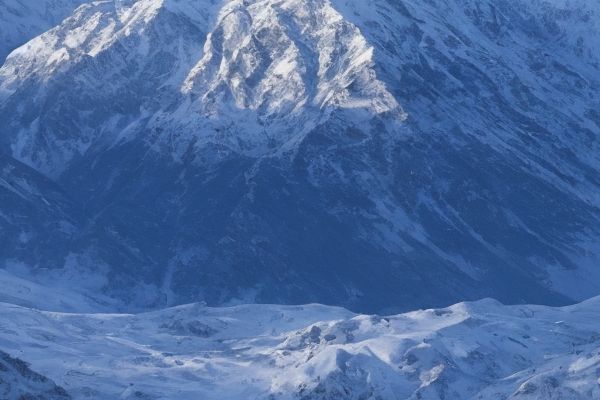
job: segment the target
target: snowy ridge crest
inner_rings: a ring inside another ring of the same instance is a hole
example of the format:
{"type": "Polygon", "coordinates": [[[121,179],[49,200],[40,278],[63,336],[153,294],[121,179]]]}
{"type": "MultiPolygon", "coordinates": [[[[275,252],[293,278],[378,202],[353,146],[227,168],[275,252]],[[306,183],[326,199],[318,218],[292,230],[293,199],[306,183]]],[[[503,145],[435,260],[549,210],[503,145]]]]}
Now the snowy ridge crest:
{"type": "Polygon", "coordinates": [[[224,84],[237,108],[264,109],[268,118],[270,113],[286,114],[290,111],[297,112],[305,106],[321,109],[331,105],[346,108],[365,108],[375,113],[396,110],[399,106],[375,75],[373,68],[373,49],[361,34],[358,28],[343,19],[330,2],[317,0],[305,1],[289,0],[284,2],[234,2],[221,11],[217,25],[207,38],[204,57],[192,70],[184,83],[183,92],[198,94],[205,108],[224,103],[217,101],[216,96],[227,96],[222,91],[224,84]]]}
{"type": "Polygon", "coordinates": [[[0,70],[0,101],[6,109],[24,91],[29,91],[35,102],[43,102],[62,79],[71,81],[81,100],[69,105],[74,125],[60,132],[45,130],[34,121],[13,135],[11,145],[16,158],[53,176],[65,169],[72,159],[83,154],[96,143],[110,144],[119,125],[129,126],[116,139],[131,139],[148,132],[167,131],[167,135],[151,135],[162,148],[185,149],[192,140],[199,146],[215,143],[229,147],[231,151],[257,155],[281,145],[298,133],[306,133],[329,118],[331,112],[349,110],[345,117],[358,123],[381,114],[393,115],[401,121],[405,116],[399,104],[377,77],[373,67],[373,48],[362,35],[359,29],[344,19],[327,0],[241,1],[140,0],[136,1],[103,1],[84,5],[57,27],[34,39],[14,52],[0,70]],[[138,82],[138,98],[110,112],[113,123],[99,128],[97,119],[90,118],[90,102],[102,98],[104,106],[120,101],[121,87],[133,87],[138,82]],[[40,148],[39,143],[42,139],[47,143],[40,148]],[[156,71],[152,76],[144,71],[156,71]]]}

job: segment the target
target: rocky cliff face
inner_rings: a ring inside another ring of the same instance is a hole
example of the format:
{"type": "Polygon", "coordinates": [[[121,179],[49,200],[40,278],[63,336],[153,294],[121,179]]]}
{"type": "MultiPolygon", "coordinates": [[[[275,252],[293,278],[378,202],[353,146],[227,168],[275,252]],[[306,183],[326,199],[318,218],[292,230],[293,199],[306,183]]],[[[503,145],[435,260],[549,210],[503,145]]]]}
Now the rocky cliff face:
{"type": "MultiPolygon", "coordinates": [[[[67,256],[104,267],[109,282],[104,290],[128,301],[169,305],[199,298],[215,305],[238,300],[291,303],[315,301],[343,305],[358,310],[405,309],[489,296],[509,302],[564,303],[598,293],[600,151],[598,20],[599,7],[591,1],[570,2],[458,0],[421,3],[379,0],[361,2],[338,0],[233,1],[140,0],[86,3],[59,25],[12,52],[0,70],[0,141],[10,157],[59,187],[76,210],[77,231],[50,247],[39,239],[28,244],[28,264],[62,269],[67,256]]],[[[40,231],[33,225],[19,227],[25,236],[40,231]]],[[[7,249],[7,258],[21,258],[7,249]]]]}

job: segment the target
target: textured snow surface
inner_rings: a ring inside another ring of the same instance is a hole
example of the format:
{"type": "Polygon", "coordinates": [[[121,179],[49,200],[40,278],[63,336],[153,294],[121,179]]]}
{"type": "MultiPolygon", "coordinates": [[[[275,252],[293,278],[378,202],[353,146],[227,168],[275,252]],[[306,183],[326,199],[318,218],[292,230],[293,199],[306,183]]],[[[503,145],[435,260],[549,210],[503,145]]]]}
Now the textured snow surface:
{"type": "Polygon", "coordinates": [[[73,12],[77,6],[89,1],[86,0],[2,0],[0,3],[0,24],[2,27],[0,30],[0,62],[4,61],[6,57],[11,51],[56,25],[73,12]]]}
{"type": "MultiPolygon", "coordinates": [[[[110,0],[84,3],[59,23],[51,12],[39,11],[51,28],[13,51],[0,69],[0,139],[1,169],[0,261],[29,267],[32,275],[56,276],[64,288],[72,277],[124,302],[142,307],[161,307],[203,300],[212,305],[252,302],[300,304],[314,302],[341,305],[363,312],[394,312],[489,297],[512,303],[566,304],[600,294],[600,101],[600,7],[598,1],[488,0],[434,0],[425,2],[392,0],[110,0]]],[[[22,13],[12,1],[11,12],[1,14],[12,24],[0,24],[0,33],[12,32],[22,13]]],[[[40,1],[35,9],[67,10],[64,2],[40,1]]]]}
{"type": "Polygon", "coordinates": [[[12,357],[4,352],[0,351],[0,395],[3,400],[25,400],[29,399],[42,400],[67,400],[71,398],[64,389],[57,386],[49,379],[32,371],[26,363],[19,359],[12,357]]]}
{"type": "MultiPolygon", "coordinates": [[[[458,304],[448,308],[419,311],[387,317],[352,314],[344,309],[314,305],[294,306],[247,305],[228,308],[211,308],[196,304],[136,315],[100,314],[70,314],[40,311],[0,303],[0,348],[31,363],[31,368],[49,377],[65,388],[74,399],[321,399],[421,399],[425,400],[514,399],[544,400],[555,399],[596,399],[600,397],[598,370],[600,366],[600,299],[594,299],[565,309],[536,306],[504,306],[492,300],[458,304]]],[[[0,380],[0,391],[7,385],[0,380]]]]}
{"type": "Polygon", "coordinates": [[[76,271],[70,271],[72,275],[68,277],[58,277],[53,274],[32,276],[27,274],[27,270],[22,267],[10,265],[10,270],[0,270],[0,302],[16,304],[28,307],[33,307],[44,310],[58,310],[72,312],[99,312],[114,311],[124,306],[113,299],[106,298],[98,295],[98,289],[92,291],[89,286],[94,284],[98,277],[93,275],[83,276],[76,271]],[[64,282],[64,285],[57,285],[55,281],[64,282]]]}

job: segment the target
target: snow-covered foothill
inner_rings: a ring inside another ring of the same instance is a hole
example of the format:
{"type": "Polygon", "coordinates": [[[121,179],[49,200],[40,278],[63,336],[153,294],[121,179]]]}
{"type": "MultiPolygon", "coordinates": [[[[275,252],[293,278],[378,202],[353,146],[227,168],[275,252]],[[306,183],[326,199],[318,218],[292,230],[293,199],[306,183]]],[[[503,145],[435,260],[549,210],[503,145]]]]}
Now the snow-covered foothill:
{"type": "Polygon", "coordinates": [[[596,298],[574,306],[562,308],[536,306],[504,306],[493,300],[457,304],[448,308],[424,310],[391,316],[357,315],[343,309],[316,305],[295,306],[249,305],[213,309],[201,304],[191,304],[144,314],[71,314],[41,311],[0,303],[0,347],[29,362],[33,368],[63,386],[74,399],[244,399],[418,399],[431,400],[522,399],[537,400],[560,399],[596,399],[600,394],[597,371],[600,366],[600,302],[596,298]]]}

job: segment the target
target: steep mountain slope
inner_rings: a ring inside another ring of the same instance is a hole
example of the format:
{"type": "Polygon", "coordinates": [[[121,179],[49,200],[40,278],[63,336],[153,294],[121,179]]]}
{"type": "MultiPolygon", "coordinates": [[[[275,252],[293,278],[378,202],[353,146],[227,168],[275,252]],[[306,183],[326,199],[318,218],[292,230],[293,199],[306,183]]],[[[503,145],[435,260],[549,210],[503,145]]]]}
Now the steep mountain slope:
{"type": "Polygon", "coordinates": [[[0,335],[0,348],[20,348],[19,356],[31,362],[33,368],[47,375],[66,388],[74,399],[258,399],[386,399],[462,400],[489,399],[568,400],[597,399],[600,395],[597,372],[600,367],[599,302],[598,298],[566,309],[534,306],[504,306],[492,300],[458,304],[448,308],[420,311],[388,317],[356,315],[342,309],[315,305],[303,306],[246,305],[229,308],[210,308],[195,304],[140,315],[47,313],[0,303],[0,317],[5,323],[0,335]]]}
{"type": "Polygon", "coordinates": [[[26,263],[34,264],[41,259],[52,257],[48,252],[60,251],[75,233],[77,229],[77,211],[75,207],[58,185],[36,171],[5,154],[0,154],[0,201],[2,205],[0,212],[0,253],[12,256],[26,263]]]}
{"type": "Polygon", "coordinates": [[[236,301],[299,303],[313,301],[344,305],[357,310],[409,309],[489,296],[505,301],[562,304],[599,293],[600,151],[598,21],[599,6],[595,2],[456,0],[421,2],[382,0],[260,0],[131,0],[95,2],[83,6],[61,24],[13,52],[0,71],[0,142],[14,157],[58,183],[82,209],[85,228],[46,262],[59,267],[66,254],[82,255],[106,267],[107,292],[153,303],[173,304],[200,299],[212,304],[236,301]],[[131,290],[140,283],[145,290],[131,290]]]}
{"type": "Polygon", "coordinates": [[[67,400],[71,398],[64,389],[57,386],[47,378],[30,370],[27,364],[20,360],[12,357],[0,350],[0,394],[4,400],[21,400],[25,399],[48,400],[67,400]]]}
{"type": "Polygon", "coordinates": [[[6,57],[11,51],[25,43],[31,39],[58,24],[65,18],[72,13],[76,7],[88,1],[89,0],[3,0],[0,4],[0,25],[3,27],[0,30],[0,63],[4,61],[6,57]]]}
{"type": "MultiPolygon", "coordinates": [[[[33,305],[46,309],[57,309],[73,311],[97,311],[107,309],[118,309],[123,305],[117,300],[111,300],[101,295],[110,278],[110,268],[101,261],[116,252],[123,259],[131,257],[129,249],[108,234],[95,234],[91,238],[87,233],[90,222],[82,210],[59,185],[28,166],[5,154],[0,154],[0,253],[2,257],[2,267],[7,270],[0,271],[0,300],[27,306],[33,305]]],[[[153,302],[152,297],[144,297],[144,285],[130,283],[138,288],[139,293],[123,297],[133,308],[137,304],[146,307],[153,302]]]]}

